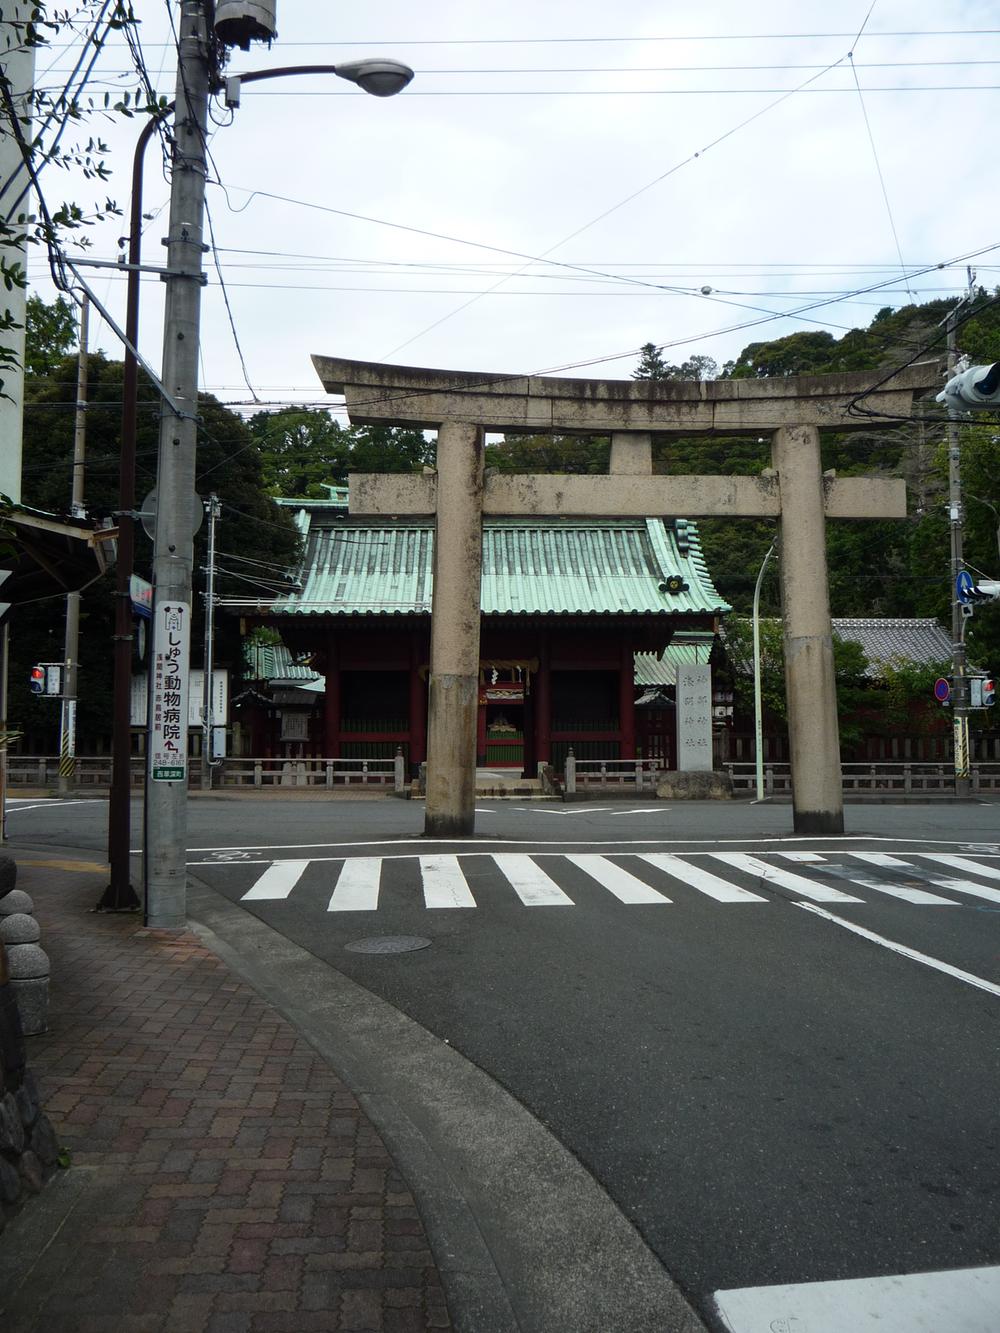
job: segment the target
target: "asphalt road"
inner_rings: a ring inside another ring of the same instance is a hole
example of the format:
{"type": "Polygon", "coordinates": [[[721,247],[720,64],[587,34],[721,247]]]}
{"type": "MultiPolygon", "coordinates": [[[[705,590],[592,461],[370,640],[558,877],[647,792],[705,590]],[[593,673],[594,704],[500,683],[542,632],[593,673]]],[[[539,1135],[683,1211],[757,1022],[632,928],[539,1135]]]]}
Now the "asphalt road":
{"type": "MultiPolygon", "coordinates": [[[[399,1009],[493,1076],[559,1138],[602,1183],[711,1326],[724,1328],[711,1297],[719,1291],[999,1265],[1000,1065],[996,1036],[1000,1004],[1000,805],[850,806],[846,839],[791,838],[788,806],[482,804],[475,841],[435,844],[421,838],[422,807],[414,803],[202,799],[190,803],[189,862],[198,879],[399,1009]],[[416,937],[430,945],[402,953],[357,953],[347,946],[385,937],[416,937]]],[[[7,824],[12,847],[103,847],[103,803],[52,806],[14,805],[7,824]]]]}

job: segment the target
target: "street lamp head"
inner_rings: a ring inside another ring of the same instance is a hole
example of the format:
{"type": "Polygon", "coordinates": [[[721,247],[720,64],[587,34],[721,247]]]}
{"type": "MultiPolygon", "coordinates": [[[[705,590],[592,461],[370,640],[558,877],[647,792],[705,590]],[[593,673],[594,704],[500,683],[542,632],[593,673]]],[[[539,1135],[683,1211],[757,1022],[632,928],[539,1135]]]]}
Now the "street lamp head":
{"type": "Polygon", "coordinates": [[[367,93],[377,97],[388,97],[399,93],[414,77],[414,71],[400,62],[390,59],[373,58],[339,64],[334,68],[337,76],[357,84],[367,93]]]}

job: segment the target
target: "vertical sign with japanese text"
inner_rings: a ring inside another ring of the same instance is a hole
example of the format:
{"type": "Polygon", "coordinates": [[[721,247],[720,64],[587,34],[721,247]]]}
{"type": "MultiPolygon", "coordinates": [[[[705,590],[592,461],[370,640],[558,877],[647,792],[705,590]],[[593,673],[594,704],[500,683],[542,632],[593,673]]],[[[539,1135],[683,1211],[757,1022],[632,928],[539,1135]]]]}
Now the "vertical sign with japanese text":
{"type": "Polygon", "coordinates": [[[711,771],[713,767],[711,679],[709,665],[682,664],[677,667],[676,692],[677,743],[677,766],[680,771],[711,771]]]}
{"type": "Polygon", "coordinates": [[[187,762],[187,730],[190,663],[190,609],[187,603],[172,601],[156,607],[154,615],[154,649],[150,701],[151,714],[149,735],[150,775],[154,781],[185,781],[187,762]]]}

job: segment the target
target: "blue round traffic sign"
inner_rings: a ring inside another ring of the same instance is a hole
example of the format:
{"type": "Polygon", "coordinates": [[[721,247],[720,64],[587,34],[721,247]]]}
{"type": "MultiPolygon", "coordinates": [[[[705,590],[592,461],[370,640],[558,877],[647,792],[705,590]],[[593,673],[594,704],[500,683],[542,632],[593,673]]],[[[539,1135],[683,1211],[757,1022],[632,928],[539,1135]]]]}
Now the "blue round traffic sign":
{"type": "Polygon", "coordinates": [[[959,573],[956,578],[956,594],[959,601],[964,604],[969,604],[972,600],[972,591],[975,585],[972,576],[968,571],[963,569],[959,573]]]}
{"type": "Polygon", "coordinates": [[[942,703],[947,702],[950,697],[951,689],[950,682],[945,678],[939,678],[935,681],[934,688],[934,694],[936,699],[942,703]]]}

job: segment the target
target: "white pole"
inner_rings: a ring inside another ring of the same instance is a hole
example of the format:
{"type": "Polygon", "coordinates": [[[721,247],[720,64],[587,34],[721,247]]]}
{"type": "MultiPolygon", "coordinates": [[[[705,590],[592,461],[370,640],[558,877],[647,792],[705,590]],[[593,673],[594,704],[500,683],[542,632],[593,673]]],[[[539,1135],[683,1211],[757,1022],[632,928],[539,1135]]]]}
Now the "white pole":
{"type": "Polygon", "coordinates": [[[752,622],[753,626],[753,656],[755,727],[756,798],[759,802],[764,800],[761,664],[759,615],[760,592],[763,578],[767,565],[775,549],[773,541],[765,556],[760,568],[756,582],[753,600],[752,622]]]}

